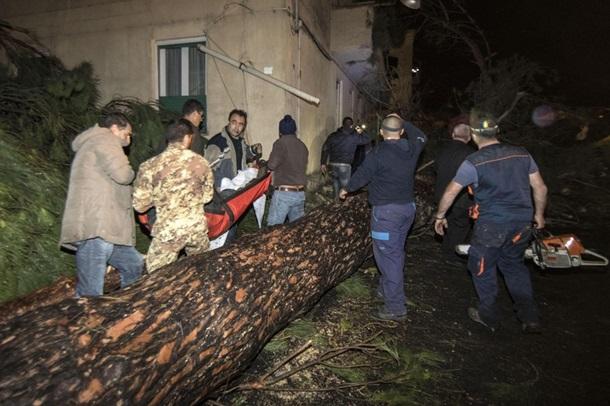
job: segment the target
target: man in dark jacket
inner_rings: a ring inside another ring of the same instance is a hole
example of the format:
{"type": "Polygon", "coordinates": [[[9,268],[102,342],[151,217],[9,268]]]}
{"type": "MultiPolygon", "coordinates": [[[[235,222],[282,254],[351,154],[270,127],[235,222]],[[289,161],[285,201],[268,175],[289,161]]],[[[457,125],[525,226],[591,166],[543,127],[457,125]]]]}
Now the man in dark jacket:
{"type": "Polygon", "coordinates": [[[307,180],[306,175],[306,170],[308,158],[308,151],[306,145],[296,137],[297,126],[295,122],[290,115],[286,115],[279,123],[279,132],[280,138],[274,142],[267,166],[273,173],[273,181],[274,191],[269,210],[267,225],[283,224],[287,217],[291,223],[304,215],[305,192],[304,191],[307,180]]]}
{"type": "Polygon", "coordinates": [[[247,169],[247,162],[256,159],[262,152],[262,146],[260,143],[252,145],[248,145],[244,139],[244,134],[247,124],[247,113],[242,110],[235,109],[230,112],[228,119],[229,121],[220,133],[213,136],[209,141],[205,151],[205,159],[212,165],[214,172],[214,184],[217,189],[220,188],[222,178],[227,178],[232,179],[237,175],[238,171],[247,169]]]}
{"type": "Polygon", "coordinates": [[[349,116],[343,119],[342,127],[335,132],[329,135],[322,148],[321,160],[321,164],[320,168],[322,173],[327,173],[327,163],[330,168],[330,174],[332,178],[335,198],[338,197],[340,189],[346,186],[351,176],[351,166],[354,159],[355,151],[359,145],[365,145],[370,143],[370,139],[360,127],[353,129],[353,121],[349,116]]]}
{"type": "MultiPolygon", "coordinates": [[[[469,143],[471,139],[470,132],[470,127],[464,123],[459,123],[451,128],[451,140],[444,143],[439,150],[435,163],[436,175],[437,175],[435,187],[435,200],[438,205],[445,189],[449,183],[454,177],[458,168],[467,156],[476,151],[469,143]]],[[[458,257],[455,252],[455,246],[459,244],[464,244],[471,229],[471,220],[469,214],[469,208],[474,204],[466,189],[464,189],[459,194],[455,202],[446,215],[449,226],[443,238],[442,249],[445,259],[454,262],[458,261],[458,257]]]]}
{"type": "Polygon", "coordinates": [[[368,155],[350,180],[346,188],[341,190],[340,198],[345,198],[348,192],[353,192],[368,184],[368,200],[372,207],[371,226],[374,256],[381,275],[378,293],[384,300],[384,306],[378,309],[374,316],[386,320],[404,320],[406,316],[406,302],[404,285],[405,240],[415,217],[414,180],[417,161],[427,141],[425,134],[411,123],[403,121],[398,115],[390,115],[384,120],[380,131],[383,139],[368,155]],[[406,138],[401,138],[406,131],[406,138]]]}
{"type": "Polygon", "coordinates": [[[436,215],[435,231],[442,236],[448,225],[445,215],[462,188],[468,185],[473,186],[475,202],[479,205],[479,216],[475,224],[469,252],[468,266],[479,300],[479,308],[468,308],[468,314],[470,318],[494,331],[499,325],[496,302],[497,292],[497,269],[502,273],[524,332],[540,332],[538,309],[534,300],[529,270],[524,263],[524,254],[531,236],[532,218],[539,229],[545,226],[544,212],[546,204],[547,188],[532,157],[524,148],[501,143],[497,138],[498,126],[492,118],[473,115],[471,122],[472,137],[479,149],[463,162],[442,196],[436,215]]]}
{"type": "MultiPolygon", "coordinates": [[[[187,99],[183,105],[182,110],[182,117],[191,123],[194,128],[193,140],[190,149],[200,155],[204,155],[206,144],[206,140],[199,128],[204,119],[204,107],[197,99],[187,99]]],[[[164,136],[157,147],[156,153],[157,155],[165,151],[169,141],[164,136]]]]}
{"type": "MultiPolygon", "coordinates": [[[[211,138],[208,143],[205,152],[205,157],[212,167],[214,176],[214,186],[216,190],[220,190],[222,178],[233,179],[238,173],[238,171],[247,169],[247,163],[260,157],[262,150],[262,144],[248,145],[244,139],[244,134],[247,124],[247,114],[244,110],[234,109],[229,113],[228,119],[229,121],[222,131],[211,138]]],[[[237,231],[238,223],[236,223],[229,229],[225,244],[232,242],[237,236],[237,231]]]]}
{"type": "Polygon", "coordinates": [[[183,115],[183,118],[190,122],[194,128],[194,133],[190,149],[203,157],[206,145],[206,140],[201,133],[199,128],[204,119],[204,109],[202,104],[197,99],[188,99],[183,105],[182,111],[183,115]]]}

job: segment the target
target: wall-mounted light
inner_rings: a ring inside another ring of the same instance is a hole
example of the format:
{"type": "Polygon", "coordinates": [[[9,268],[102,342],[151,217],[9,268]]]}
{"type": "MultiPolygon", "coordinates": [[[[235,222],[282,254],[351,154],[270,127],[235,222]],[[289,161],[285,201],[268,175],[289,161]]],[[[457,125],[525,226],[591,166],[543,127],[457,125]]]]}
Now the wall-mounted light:
{"type": "Polygon", "coordinates": [[[401,0],[401,3],[407,7],[411,9],[419,9],[421,4],[420,5],[420,0],[401,0]]]}

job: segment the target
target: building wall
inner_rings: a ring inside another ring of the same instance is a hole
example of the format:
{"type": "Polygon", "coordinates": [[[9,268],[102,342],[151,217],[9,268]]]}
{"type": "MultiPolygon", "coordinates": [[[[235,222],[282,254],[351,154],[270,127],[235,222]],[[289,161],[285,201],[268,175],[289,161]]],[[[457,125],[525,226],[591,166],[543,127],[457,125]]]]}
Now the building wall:
{"type": "Polygon", "coordinates": [[[340,8],[333,11],[331,17],[332,27],[338,28],[331,31],[331,44],[333,51],[344,51],[348,50],[361,51],[358,55],[364,59],[369,58],[373,48],[371,26],[372,28],[373,11],[373,7],[369,6],[361,6],[363,7],[340,8]]]}
{"type": "MultiPolygon", "coordinates": [[[[293,30],[294,20],[288,12],[295,9],[295,0],[250,0],[242,6],[230,0],[189,1],[185,0],[30,0],[1,0],[0,17],[16,25],[33,30],[39,39],[44,44],[69,67],[90,60],[101,82],[100,87],[104,103],[116,96],[136,97],[144,101],[158,99],[157,41],[207,36],[209,47],[261,70],[265,67],[272,67],[274,77],[319,98],[320,106],[314,106],[285,91],[213,58],[207,57],[207,115],[208,131],[213,134],[221,130],[227,121],[227,114],[234,107],[247,110],[249,114],[247,135],[248,142],[262,142],[266,158],[278,134],[278,122],[286,114],[290,114],[297,120],[299,134],[310,150],[309,171],[319,168],[320,147],[327,134],[337,127],[335,82],[341,79],[344,83],[343,112],[351,111],[349,92],[353,86],[332,61],[326,58],[306,32],[293,30]]],[[[319,42],[328,49],[330,44],[330,2],[323,0],[301,0],[299,4],[300,14],[319,42]]]]}
{"type": "Polygon", "coordinates": [[[392,90],[392,103],[396,106],[400,106],[406,110],[410,105],[410,101],[412,93],[413,78],[411,70],[413,65],[413,48],[416,30],[408,30],[405,34],[404,40],[401,46],[390,50],[389,55],[395,57],[398,61],[396,77],[391,82],[392,90]]]}
{"type": "Polygon", "coordinates": [[[309,150],[310,155],[309,164],[309,170],[317,170],[320,164],[321,148],[327,136],[341,125],[342,117],[350,115],[357,121],[362,120],[367,109],[373,109],[369,103],[364,103],[364,97],[359,93],[351,79],[346,76],[333,60],[329,59],[331,38],[331,17],[336,11],[331,9],[330,2],[325,0],[306,0],[300,2],[299,14],[311,32],[303,28],[296,34],[296,44],[291,47],[301,54],[295,58],[296,62],[301,61],[300,78],[296,83],[297,87],[320,98],[320,106],[315,106],[301,100],[296,101],[299,113],[300,133],[309,150]],[[342,84],[342,95],[338,94],[336,90],[339,80],[342,84]],[[352,93],[355,106],[363,105],[360,109],[352,110],[352,93]],[[325,51],[319,50],[320,45],[325,51]],[[337,106],[341,100],[342,104],[337,106]]]}
{"type": "Polygon", "coordinates": [[[321,45],[330,50],[331,40],[331,16],[333,12],[331,5],[332,2],[328,0],[292,0],[287,2],[291,4],[292,9],[296,12],[298,11],[298,15],[305,23],[319,41],[321,45]]]}

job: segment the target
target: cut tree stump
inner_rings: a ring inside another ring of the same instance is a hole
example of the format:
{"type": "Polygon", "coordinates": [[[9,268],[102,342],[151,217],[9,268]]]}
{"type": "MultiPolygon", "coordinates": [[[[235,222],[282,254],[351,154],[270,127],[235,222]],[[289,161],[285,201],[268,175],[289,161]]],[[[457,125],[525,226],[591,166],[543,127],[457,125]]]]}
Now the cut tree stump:
{"type": "Polygon", "coordinates": [[[0,325],[0,404],[69,404],[80,403],[103,404],[193,404],[213,395],[244,370],[273,335],[296,317],[310,309],[324,293],[349,276],[369,255],[371,243],[369,235],[369,209],[363,194],[345,201],[318,208],[297,222],[245,236],[227,248],[184,259],[143,278],[131,287],[110,296],[95,298],[67,299],[55,304],[36,308],[0,325]]]}

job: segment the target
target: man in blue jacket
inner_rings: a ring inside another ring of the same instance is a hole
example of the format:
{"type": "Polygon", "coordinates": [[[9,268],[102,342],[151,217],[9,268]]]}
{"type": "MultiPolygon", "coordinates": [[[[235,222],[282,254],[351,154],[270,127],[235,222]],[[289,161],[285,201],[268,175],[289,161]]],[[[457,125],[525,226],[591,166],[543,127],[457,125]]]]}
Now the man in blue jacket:
{"type": "Polygon", "coordinates": [[[392,114],[383,120],[380,132],[384,139],[367,156],[348,183],[347,187],[340,192],[340,198],[344,199],[348,192],[353,192],[368,184],[368,200],[372,207],[371,228],[374,256],[381,275],[377,294],[384,298],[384,305],[376,311],[375,316],[380,319],[397,321],[406,319],[406,302],[404,284],[405,241],[409,230],[415,218],[414,180],[417,161],[427,141],[426,135],[412,124],[401,119],[398,115],[392,114]],[[406,138],[402,136],[406,133],[406,138]]]}
{"type": "Polygon", "coordinates": [[[321,164],[320,168],[322,173],[327,173],[327,163],[330,168],[330,174],[333,180],[333,187],[335,199],[338,197],[340,189],[346,186],[351,176],[351,166],[358,146],[369,144],[370,140],[367,134],[359,127],[353,129],[353,120],[349,117],[345,117],[342,123],[342,127],[335,132],[329,135],[322,148],[321,160],[321,164]]]}

